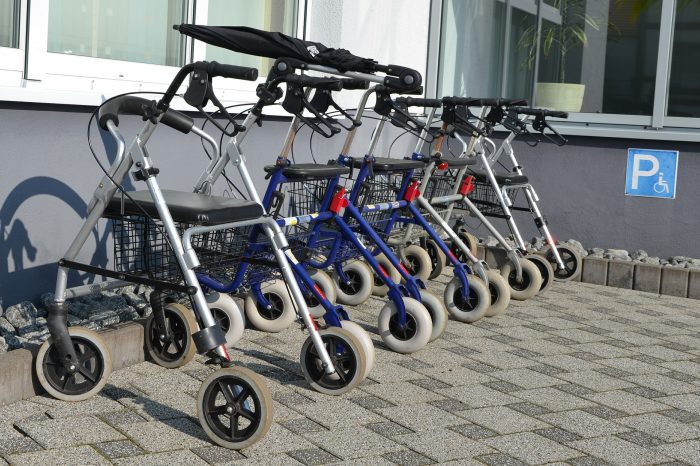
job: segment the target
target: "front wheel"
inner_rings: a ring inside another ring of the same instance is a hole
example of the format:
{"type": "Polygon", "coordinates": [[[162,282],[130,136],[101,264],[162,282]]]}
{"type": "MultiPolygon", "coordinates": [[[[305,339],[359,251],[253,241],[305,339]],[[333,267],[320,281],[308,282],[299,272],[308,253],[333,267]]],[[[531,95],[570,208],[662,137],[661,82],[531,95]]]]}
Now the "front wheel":
{"type": "Polygon", "coordinates": [[[82,327],[68,327],[68,333],[78,359],[73,367],[65,367],[52,338],[45,341],[39,349],[35,362],[35,368],[40,385],[52,396],[62,401],[80,401],[90,398],[100,391],[106,383],[112,371],[112,361],[111,354],[103,338],[95,332],[82,327]]]}
{"type": "Polygon", "coordinates": [[[539,293],[544,292],[550,288],[553,282],[554,278],[554,271],[551,263],[544,257],[540,255],[536,254],[532,254],[525,256],[525,258],[535,264],[539,271],[542,278],[542,284],[539,293]]]}
{"type": "Polygon", "coordinates": [[[478,277],[471,275],[468,279],[468,289],[466,293],[463,290],[462,282],[456,277],[450,281],[444,292],[444,300],[450,315],[457,320],[464,323],[472,323],[480,319],[485,316],[491,304],[490,299],[489,291],[484,282],[478,277]]]}
{"type": "Polygon", "coordinates": [[[491,317],[498,316],[504,312],[510,302],[511,297],[510,288],[504,278],[497,272],[493,270],[488,270],[486,274],[489,281],[488,286],[491,304],[487,311],[486,316],[491,317]]]}
{"type": "Polygon", "coordinates": [[[207,301],[210,310],[215,320],[224,332],[228,346],[233,346],[242,338],[245,327],[245,318],[243,312],[232,297],[224,293],[214,292],[206,296],[207,301]]]}
{"type": "Polygon", "coordinates": [[[145,325],[145,341],[147,352],[154,362],[163,367],[171,369],[183,366],[191,361],[196,353],[196,349],[191,337],[198,329],[198,325],[191,310],[180,304],[170,303],[163,308],[167,330],[158,327],[154,312],[148,318],[145,325]]]}
{"type": "Polygon", "coordinates": [[[582,261],[579,253],[569,246],[565,244],[557,245],[557,251],[564,265],[562,270],[557,264],[553,253],[550,246],[547,248],[545,254],[546,259],[551,263],[554,270],[554,278],[559,281],[568,281],[573,280],[578,277],[581,272],[582,261]]]}
{"type": "Polygon", "coordinates": [[[324,369],[322,361],[310,335],[301,348],[300,359],[303,374],[308,383],[317,391],[329,395],[340,395],[359,385],[364,378],[367,369],[367,360],[362,344],[350,331],[336,327],[329,327],[319,331],[320,336],[325,348],[336,371],[332,374],[327,374],[324,369]]]}
{"type": "Polygon", "coordinates": [[[270,304],[269,309],[257,302],[252,292],[246,297],[244,307],[246,316],[249,322],[256,328],[262,331],[274,333],[279,332],[286,329],[294,322],[296,315],[293,304],[283,280],[276,280],[263,288],[262,293],[265,298],[270,304]]]}
{"type": "Polygon", "coordinates": [[[542,282],[542,277],[536,265],[528,260],[520,259],[520,264],[522,268],[522,279],[518,281],[516,269],[511,262],[506,263],[501,269],[501,274],[507,281],[511,289],[511,298],[520,301],[529,299],[535,296],[540,290],[542,282]]]}
{"type": "Polygon", "coordinates": [[[374,285],[374,279],[371,268],[361,261],[355,260],[342,266],[343,271],[349,282],[341,282],[339,274],[334,270],[332,277],[336,288],[337,299],[339,303],[347,305],[359,305],[364,303],[371,297],[374,285]]]}
{"type": "Polygon", "coordinates": [[[217,445],[231,449],[242,449],[253,445],[265,436],[271,426],[273,418],[273,403],[270,391],[261,377],[248,369],[240,367],[219,369],[211,374],[203,381],[197,396],[197,415],[200,423],[207,436],[217,445]]]}
{"type": "Polygon", "coordinates": [[[403,299],[406,315],[405,325],[401,326],[397,307],[394,302],[389,302],[381,309],[378,319],[378,327],[380,336],[388,348],[396,352],[407,354],[415,352],[427,345],[432,334],[432,322],[429,313],[424,305],[414,299],[407,297],[403,299]]]}

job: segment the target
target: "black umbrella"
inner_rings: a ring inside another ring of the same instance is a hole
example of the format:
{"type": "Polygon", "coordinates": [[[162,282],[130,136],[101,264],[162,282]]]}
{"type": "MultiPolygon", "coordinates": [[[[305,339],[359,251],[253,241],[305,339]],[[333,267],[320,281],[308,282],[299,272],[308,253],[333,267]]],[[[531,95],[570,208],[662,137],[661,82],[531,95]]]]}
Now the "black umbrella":
{"type": "Polygon", "coordinates": [[[343,49],[328,48],[321,43],[301,40],[278,32],[270,32],[248,27],[236,26],[210,26],[183,24],[175,27],[179,32],[212,45],[251,55],[273,58],[292,58],[308,63],[331,67],[343,72],[350,71],[370,73],[375,71],[377,62],[371,59],[356,56],[343,49]]]}

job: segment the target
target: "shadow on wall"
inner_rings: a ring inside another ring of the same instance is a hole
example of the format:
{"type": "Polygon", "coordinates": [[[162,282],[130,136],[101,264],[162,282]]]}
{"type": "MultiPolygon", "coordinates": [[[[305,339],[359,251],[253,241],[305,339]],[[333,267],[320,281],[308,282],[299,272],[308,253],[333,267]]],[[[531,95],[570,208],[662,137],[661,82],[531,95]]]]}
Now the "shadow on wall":
{"type": "MultiPolygon", "coordinates": [[[[33,266],[37,257],[37,249],[32,243],[28,232],[21,218],[14,218],[23,203],[34,196],[50,196],[59,199],[69,206],[81,219],[85,219],[87,206],[83,199],[71,188],[61,181],[50,177],[39,176],[24,180],[11,191],[0,208],[0,294],[5,306],[27,299],[37,301],[41,294],[54,289],[57,266],[55,262],[33,266]],[[12,260],[14,270],[10,271],[10,259],[12,260]]],[[[107,224],[101,233],[94,229],[93,234],[96,246],[90,264],[100,267],[105,267],[108,261],[106,245],[112,228],[107,224]]],[[[94,283],[95,276],[72,271],[69,274],[69,287],[82,283],[94,283]]],[[[57,261],[66,250],[57,250],[55,253],[57,261]]]]}

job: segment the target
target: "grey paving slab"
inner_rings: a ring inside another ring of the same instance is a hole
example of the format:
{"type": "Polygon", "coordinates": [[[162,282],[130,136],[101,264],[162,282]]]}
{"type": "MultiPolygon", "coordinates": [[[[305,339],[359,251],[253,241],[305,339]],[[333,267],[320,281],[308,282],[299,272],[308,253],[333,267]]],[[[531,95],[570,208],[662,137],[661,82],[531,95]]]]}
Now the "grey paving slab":
{"type": "Polygon", "coordinates": [[[306,438],[324,449],[335,456],[344,460],[351,460],[357,458],[377,456],[381,456],[386,453],[400,451],[404,449],[402,446],[387,438],[363,427],[359,427],[351,429],[334,429],[320,437],[306,435],[306,438]]]}
{"type": "Polygon", "coordinates": [[[584,438],[589,438],[626,432],[631,429],[604,419],[584,411],[576,410],[562,412],[542,415],[538,418],[548,423],[575,433],[584,438]]]}
{"type": "Polygon", "coordinates": [[[523,432],[484,440],[485,443],[503,452],[528,464],[539,464],[563,461],[580,456],[580,452],[541,436],[531,432],[523,432]]]}
{"type": "Polygon", "coordinates": [[[585,398],[623,412],[630,414],[639,414],[659,411],[667,408],[667,406],[658,401],[650,400],[638,395],[619,390],[605,392],[585,395],[585,398]]]}
{"type": "Polygon", "coordinates": [[[44,448],[56,448],[76,446],[115,440],[123,440],[124,436],[119,432],[94,416],[86,416],[82,417],[72,417],[61,419],[49,419],[42,421],[21,421],[17,423],[18,428],[44,448]]]}
{"type": "Polygon", "coordinates": [[[700,437],[700,429],[696,427],[657,413],[633,416],[617,419],[616,422],[657,437],[667,442],[676,442],[684,440],[696,439],[700,437]]]}
{"type": "Polygon", "coordinates": [[[189,466],[204,466],[210,464],[189,450],[179,450],[168,452],[147,454],[142,456],[117,459],[113,460],[113,464],[120,466],[136,465],[137,466],[170,466],[178,464],[186,464],[189,466]]]}
{"type": "Polygon", "coordinates": [[[520,432],[549,427],[549,424],[504,406],[497,406],[465,411],[459,413],[460,416],[474,423],[495,431],[502,434],[507,434],[520,432]]]}
{"type": "Polygon", "coordinates": [[[569,444],[572,447],[613,464],[624,465],[657,464],[670,461],[671,457],[658,452],[658,451],[643,447],[613,436],[601,437],[576,441],[569,444]]]}
{"type": "Polygon", "coordinates": [[[478,408],[492,406],[499,406],[506,405],[520,401],[519,399],[515,397],[482,385],[475,385],[473,386],[468,386],[454,387],[446,389],[440,389],[436,391],[446,397],[450,397],[463,403],[469,407],[474,408],[478,408]]]}
{"type": "Polygon", "coordinates": [[[7,461],[14,466],[37,466],[35,465],[50,466],[81,465],[107,465],[111,464],[106,458],[102,456],[94,449],[90,446],[85,445],[81,446],[64,448],[11,455],[6,457],[7,461]]]}
{"type": "MultiPolygon", "coordinates": [[[[355,425],[359,425],[380,422],[384,420],[381,416],[349,400],[341,399],[332,399],[334,400],[301,405],[292,408],[300,414],[329,429],[338,428],[346,428],[355,425]]],[[[359,390],[355,395],[360,395],[359,390]]]]}
{"type": "Polygon", "coordinates": [[[520,391],[513,394],[521,399],[544,407],[552,411],[562,411],[585,408],[595,405],[592,401],[584,399],[580,396],[569,393],[554,387],[545,387],[543,388],[520,391]]]}
{"type": "Polygon", "coordinates": [[[439,428],[443,428],[464,423],[464,418],[446,412],[429,404],[418,404],[410,406],[410,409],[405,409],[400,406],[389,408],[385,408],[377,410],[379,414],[395,422],[416,432],[430,431],[439,428]]]}
{"type": "Polygon", "coordinates": [[[514,384],[526,389],[531,389],[557,385],[562,383],[561,379],[551,377],[528,368],[523,368],[521,369],[514,369],[495,372],[491,374],[494,377],[514,384]]]}
{"type": "Polygon", "coordinates": [[[659,373],[652,374],[649,374],[630,376],[624,379],[643,387],[645,387],[670,395],[690,393],[697,391],[698,387],[693,384],[680,381],[659,373]]]}
{"type": "Polygon", "coordinates": [[[159,422],[134,423],[121,426],[120,428],[123,434],[147,452],[159,452],[204,446],[208,444],[206,437],[200,426],[196,424],[188,418],[179,418],[175,419],[170,419],[159,422]]]}
{"type": "Polygon", "coordinates": [[[444,399],[444,396],[417,386],[408,382],[399,382],[397,383],[390,383],[373,385],[363,388],[363,391],[375,396],[386,400],[397,405],[407,405],[426,402],[436,400],[444,399]]]}
{"type": "Polygon", "coordinates": [[[664,455],[675,459],[684,463],[690,464],[695,466],[700,465],[700,441],[696,440],[689,440],[660,446],[653,448],[658,452],[664,455]]]}
{"type": "Polygon", "coordinates": [[[395,441],[403,444],[415,451],[430,458],[435,461],[441,463],[448,461],[474,457],[495,452],[495,450],[480,442],[466,438],[458,433],[451,430],[442,429],[432,431],[398,436],[395,441]]]}

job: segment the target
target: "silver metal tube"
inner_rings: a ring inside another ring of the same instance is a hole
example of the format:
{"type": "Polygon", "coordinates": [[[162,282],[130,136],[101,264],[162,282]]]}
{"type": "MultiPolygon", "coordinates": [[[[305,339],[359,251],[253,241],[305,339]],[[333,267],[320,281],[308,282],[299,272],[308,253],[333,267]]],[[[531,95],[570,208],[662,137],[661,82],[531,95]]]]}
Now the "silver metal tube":
{"type": "Polygon", "coordinates": [[[414,153],[421,154],[425,145],[427,138],[429,134],[429,129],[437,109],[431,106],[425,121],[425,126],[421,132],[416,144],[414,151],[414,153]]]}
{"type": "MultiPolygon", "coordinates": [[[[373,86],[363,93],[359,103],[357,109],[354,119],[355,123],[356,122],[360,121],[364,113],[365,108],[368,100],[370,96],[374,93],[375,89],[373,86]]],[[[352,145],[358,126],[353,126],[348,132],[343,146],[341,150],[341,155],[348,155],[352,145]]]]}
{"type": "Polygon", "coordinates": [[[195,193],[200,193],[209,195],[213,186],[215,178],[214,174],[218,171],[217,178],[225,166],[225,159],[222,164],[223,156],[219,149],[219,145],[213,137],[196,126],[193,126],[191,130],[194,134],[198,135],[208,143],[212,149],[214,155],[204,171],[195,185],[194,190],[195,193]]]}
{"type": "Polygon", "coordinates": [[[371,139],[368,151],[367,152],[368,155],[373,155],[375,149],[382,131],[386,122],[386,118],[382,117],[378,122],[371,139]]]}
{"type": "Polygon", "coordinates": [[[65,298],[68,299],[97,294],[101,292],[121,288],[130,285],[132,283],[118,280],[112,280],[91,284],[83,285],[67,289],[65,292],[65,298]]]}

